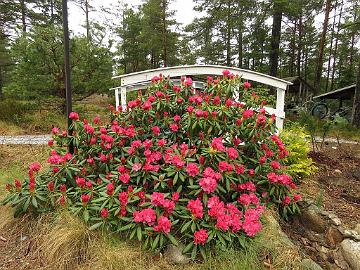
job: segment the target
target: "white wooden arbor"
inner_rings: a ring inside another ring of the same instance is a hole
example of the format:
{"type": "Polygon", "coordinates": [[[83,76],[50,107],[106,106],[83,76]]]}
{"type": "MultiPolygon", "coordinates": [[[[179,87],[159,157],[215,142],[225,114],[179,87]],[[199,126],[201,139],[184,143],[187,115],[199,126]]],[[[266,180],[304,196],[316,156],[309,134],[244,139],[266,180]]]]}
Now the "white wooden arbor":
{"type": "Polygon", "coordinates": [[[111,79],[120,79],[120,86],[109,89],[115,91],[116,109],[118,110],[121,101],[122,110],[126,109],[126,93],[132,91],[145,88],[151,83],[151,79],[155,76],[157,76],[161,73],[165,77],[169,76],[171,78],[184,76],[205,75],[222,75],[222,71],[226,69],[235,75],[239,75],[242,79],[256,82],[273,87],[277,89],[276,102],[276,108],[264,107],[269,114],[276,114],[276,125],[279,130],[283,128],[283,123],[285,116],[284,107],[285,97],[285,93],[287,86],[292,84],[290,82],[264,74],[248,70],[238,68],[215,65],[186,65],[184,66],[180,66],[161,68],[149,70],[116,76],[111,79]],[[118,97],[120,93],[122,97],[118,97]]]}

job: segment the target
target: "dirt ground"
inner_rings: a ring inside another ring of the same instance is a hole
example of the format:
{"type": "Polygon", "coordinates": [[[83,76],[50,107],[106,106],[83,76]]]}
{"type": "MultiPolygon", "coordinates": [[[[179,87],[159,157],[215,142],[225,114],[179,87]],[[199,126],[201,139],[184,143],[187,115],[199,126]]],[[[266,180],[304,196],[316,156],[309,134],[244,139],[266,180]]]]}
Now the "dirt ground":
{"type": "MultiPolygon", "coordinates": [[[[347,144],[339,145],[333,143],[324,145],[320,152],[312,152],[308,155],[312,158],[319,170],[316,174],[308,178],[301,180],[298,186],[300,192],[304,198],[312,200],[319,207],[329,212],[337,215],[340,219],[343,226],[347,229],[354,229],[355,225],[360,222],[360,145],[353,145],[347,144]]],[[[338,262],[344,261],[338,249],[326,250],[316,242],[321,238],[320,234],[311,233],[300,223],[298,218],[294,217],[287,222],[282,222],[282,229],[303,252],[310,257],[325,269],[349,269],[348,266],[339,267],[338,262]]]]}
{"type": "Polygon", "coordinates": [[[321,152],[311,152],[310,155],[320,170],[315,175],[308,179],[304,179],[299,186],[300,191],[307,197],[312,199],[326,210],[335,213],[342,221],[345,227],[352,228],[358,223],[360,223],[360,145],[343,144],[339,146],[333,143],[325,145],[321,152]]]}

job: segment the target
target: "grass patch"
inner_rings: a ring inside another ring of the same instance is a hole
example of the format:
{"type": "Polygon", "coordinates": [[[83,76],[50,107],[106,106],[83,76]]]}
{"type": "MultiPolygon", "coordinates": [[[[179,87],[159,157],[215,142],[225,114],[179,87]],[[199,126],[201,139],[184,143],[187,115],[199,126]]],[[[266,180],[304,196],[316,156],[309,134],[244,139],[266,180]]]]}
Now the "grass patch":
{"type": "MultiPolygon", "coordinates": [[[[66,115],[62,112],[61,108],[64,103],[64,100],[58,99],[48,99],[43,101],[35,100],[23,100],[21,101],[9,99],[0,102],[0,135],[7,135],[32,134],[48,134],[54,126],[65,129],[67,125],[67,120],[66,115]]],[[[114,104],[114,97],[111,98],[106,95],[97,95],[95,94],[80,101],[73,101],[73,110],[78,112],[81,116],[90,120],[94,117],[98,115],[101,117],[108,117],[108,104],[114,104]]]]}
{"type": "Polygon", "coordinates": [[[0,145],[0,199],[5,194],[4,185],[9,182],[13,181],[14,178],[18,178],[21,179],[27,175],[28,167],[32,162],[38,161],[44,164],[46,159],[48,155],[49,148],[48,146],[26,145],[0,145]]]}
{"type": "MultiPolygon", "coordinates": [[[[29,258],[38,262],[34,265],[42,265],[42,269],[116,269],[139,270],[206,270],[210,269],[227,270],[293,269],[300,269],[300,256],[297,248],[281,239],[276,225],[265,216],[265,226],[263,232],[250,243],[246,249],[240,250],[220,250],[206,262],[197,262],[184,265],[173,265],[161,254],[142,251],[139,243],[120,240],[118,235],[102,231],[89,231],[86,225],[81,220],[64,211],[56,214],[42,216],[32,220],[28,217],[24,220],[7,220],[7,227],[16,228],[13,230],[26,232],[35,244],[34,245],[29,258]]],[[[0,217],[4,215],[1,210],[0,217]]]]}

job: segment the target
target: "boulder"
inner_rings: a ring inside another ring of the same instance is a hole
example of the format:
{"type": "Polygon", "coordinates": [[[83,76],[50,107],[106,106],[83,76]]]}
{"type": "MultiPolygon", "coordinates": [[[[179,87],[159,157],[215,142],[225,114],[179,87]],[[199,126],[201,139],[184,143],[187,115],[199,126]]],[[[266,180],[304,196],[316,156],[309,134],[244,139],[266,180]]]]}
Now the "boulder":
{"type": "Polygon", "coordinates": [[[302,265],[304,270],[322,270],[324,269],[311,259],[304,259],[301,261],[301,265],[302,265]]]}
{"type": "Polygon", "coordinates": [[[186,264],[190,262],[190,258],[182,253],[182,251],[184,248],[185,247],[181,244],[180,244],[177,246],[170,244],[166,249],[164,255],[165,258],[170,262],[176,264],[186,264]]]}
{"type": "Polygon", "coordinates": [[[354,229],[354,231],[358,233],[360,236],[360,224],[357,224],[354,229]]]}
{"type": "Polygon", "coordinates": [[[325,237],[326,244],[332,248],[335,248],[337,244],[338,244],[342,242],[344,238],[341,232],[336,228],[331,226],[326,232],[325,237]]]}
{"type": "Polygon", "coordinates": [[[344,257],[347,262],[353,270],[360,270],[360,242],[358,242],[348,239],[346,239],[341,242],[341,250],[344,257]]]}
{"type": "Polygon", "coordinates": [[[319,208],[314,205],[310,205],[310,206],[303,210],[301,214],[301,220],[304,226],[311,230],[320,233],[326,232],[325,231],[327,227],[327,223],[323,216],[320,212],[319,208]]]}

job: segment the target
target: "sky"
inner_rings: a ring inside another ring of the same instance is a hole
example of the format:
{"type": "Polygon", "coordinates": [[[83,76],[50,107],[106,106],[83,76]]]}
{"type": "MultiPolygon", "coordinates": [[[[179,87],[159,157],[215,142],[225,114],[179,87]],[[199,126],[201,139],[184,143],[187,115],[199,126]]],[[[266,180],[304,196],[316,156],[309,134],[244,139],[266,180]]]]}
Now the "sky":
{"type": "MultiPolygon", "coordinates": [[[[196,11],[193,10],[194,4],[193,0],[174,0],[171,4],[170,9],[175,11],[174,19],[181,23],[185,25],[191,23],[196,16],[196,11]]],[[[69,27],[71,31],[75,34],[80,33],[84,34],[85,30],[83,26],[85,21],[85,15],[83,11],[77,6],[73,3],[69,2],[68,6],[69,12],[69,27]]],[[[100,6],[114,10],[114,3],[119,2],[116,0],[90,0],[90,3],[96,10],[100,10],[100,6]]],[[[91,12],[89,15],[91,20],[95,20],[100,22],[114,18],[109,17],[105,18],[103,16],[100,12],[91,12]]],[[[123,0],[122,3],[127,4],[135,7],[140,5],[144,1],[140,0],[123,0]]]]}

